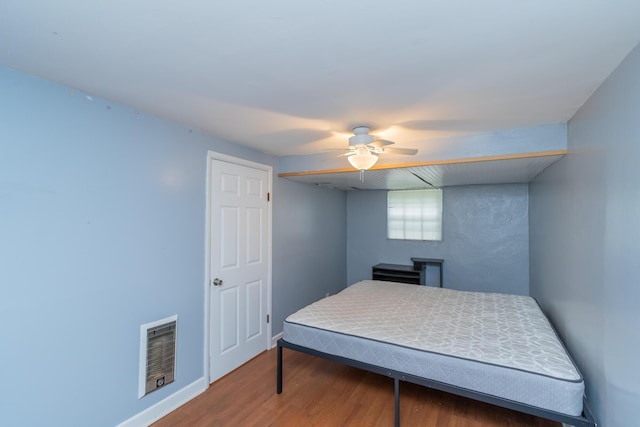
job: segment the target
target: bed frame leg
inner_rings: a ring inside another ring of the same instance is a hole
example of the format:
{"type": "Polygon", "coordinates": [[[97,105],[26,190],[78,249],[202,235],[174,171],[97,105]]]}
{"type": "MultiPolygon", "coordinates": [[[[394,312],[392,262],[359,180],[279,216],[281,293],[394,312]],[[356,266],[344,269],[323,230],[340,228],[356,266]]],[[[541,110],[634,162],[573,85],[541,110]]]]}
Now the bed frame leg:
{"type": "Polygon", "coordinates": [[[277,394],[281,394],[282,392],[282,351],[283,351],[282,347],[278,341],[277,350],[277,394]]]}
{"type": "Polygon", "coordinates": [[[398,377],[394,378],[395,398],[395,427],[399,427],[400,423],[400,381],[398,377]]]}

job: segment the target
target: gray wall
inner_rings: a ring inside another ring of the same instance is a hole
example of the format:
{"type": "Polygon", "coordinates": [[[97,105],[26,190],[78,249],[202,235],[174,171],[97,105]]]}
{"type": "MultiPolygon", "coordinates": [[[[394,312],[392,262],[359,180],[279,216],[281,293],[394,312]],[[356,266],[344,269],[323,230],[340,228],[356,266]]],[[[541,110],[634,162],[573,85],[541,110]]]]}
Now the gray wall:
{"type": "MultiPolygon", "coordinates": [[[[0,67],[0,318],[5,326],[0,334],[2,353],[0,420],[1,426],[115,426],[204,376],[204,301],[206,166],[208,149],[278,167],[276,158],[93,96],[92,100],[77,91],[0,67]],[[176,382],[138,400],[139,325],[178,314],[178,332],[176,382]]],[[[344,229],[346,214],[344,194],[310,187],[303,189],[274,178],[273,266],[273,319],[277,322],[306,302],[335,291],[345,278],[344,229]]],[[[273,324],[275,334],[282,326],[273,324]]]]}
{"type": "Polygon", "coordinates": [[[569,122],[569,154],[546,171],[530,185],[531,261],[531,294],[538,299],[557,327],[586,378],[587,395],[601,425],[607,427],[637,426],[640,401],[640,272],[640,166],[640,48],[637,47],[569,122]]]}
{"type": "Polygon", "coordinates": [[[328,189],[278,178],[276,182],[279,187],[274,200],[274,230],[274,264],[279,267],[274,269],[273,281],[278,290],[273,299],[274,319],[272,329],[274,335],[282,332],[283,322],[286,316],[312,302],[325,297],[326,293],[335,294],[346,287],[346,196],[344,191],[328,189]]]}
{"type": "MultiPolygon", "coordinates": [[[[411,264],[410,257],[444,258],[444,287],[463,290],[498,292],[529,295],[528,186],[524,184],[446,187],[443,194],[443,240],[439,242],[429,242],[390,240],[386,238],[386,191],[351,191],[347,195],[347,278],[349,283],[371,278],[371,267],[378,263],[411,264]]],[[[433,277],[427,278],[432,283],[433,277]]]]}

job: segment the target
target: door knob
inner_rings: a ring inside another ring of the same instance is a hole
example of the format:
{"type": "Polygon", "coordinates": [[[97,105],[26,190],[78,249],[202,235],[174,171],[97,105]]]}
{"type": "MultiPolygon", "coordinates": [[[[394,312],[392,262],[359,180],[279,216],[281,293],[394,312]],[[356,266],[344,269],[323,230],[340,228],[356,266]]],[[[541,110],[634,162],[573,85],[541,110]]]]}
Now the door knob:
{"type": "Polygon", "coordinates": [[[222,286],[223,284],[223,280],[219,279],[220,278],[215,278],[213,281],[213,285],[216,286],[222,286]]]}

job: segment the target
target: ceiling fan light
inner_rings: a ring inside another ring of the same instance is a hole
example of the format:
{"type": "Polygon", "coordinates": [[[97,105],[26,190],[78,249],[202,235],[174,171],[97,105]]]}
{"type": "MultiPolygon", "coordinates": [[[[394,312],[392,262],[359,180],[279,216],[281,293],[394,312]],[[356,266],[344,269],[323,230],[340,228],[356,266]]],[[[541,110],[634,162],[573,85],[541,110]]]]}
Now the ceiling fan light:
{"type": "Polygon", "coordinates": [[[353,167],[359,170],[367,170],[373,166],[377,162],[378,158],[377,156],[372,154],[368,151],[365,153],[360,152],[356,154],[349,156],[348,160],[353,167]]]}

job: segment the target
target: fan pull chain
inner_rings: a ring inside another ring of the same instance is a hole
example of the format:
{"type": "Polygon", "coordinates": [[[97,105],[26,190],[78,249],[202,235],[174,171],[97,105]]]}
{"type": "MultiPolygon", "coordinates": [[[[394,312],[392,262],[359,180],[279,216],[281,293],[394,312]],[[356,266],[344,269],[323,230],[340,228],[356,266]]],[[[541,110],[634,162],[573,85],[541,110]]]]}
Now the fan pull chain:
{"type": "Polygon", "coordinates": [[[364,183],[364,174],[365,170],[363,169],[361,169],[360,172],[360,182],[364,183]]]}

